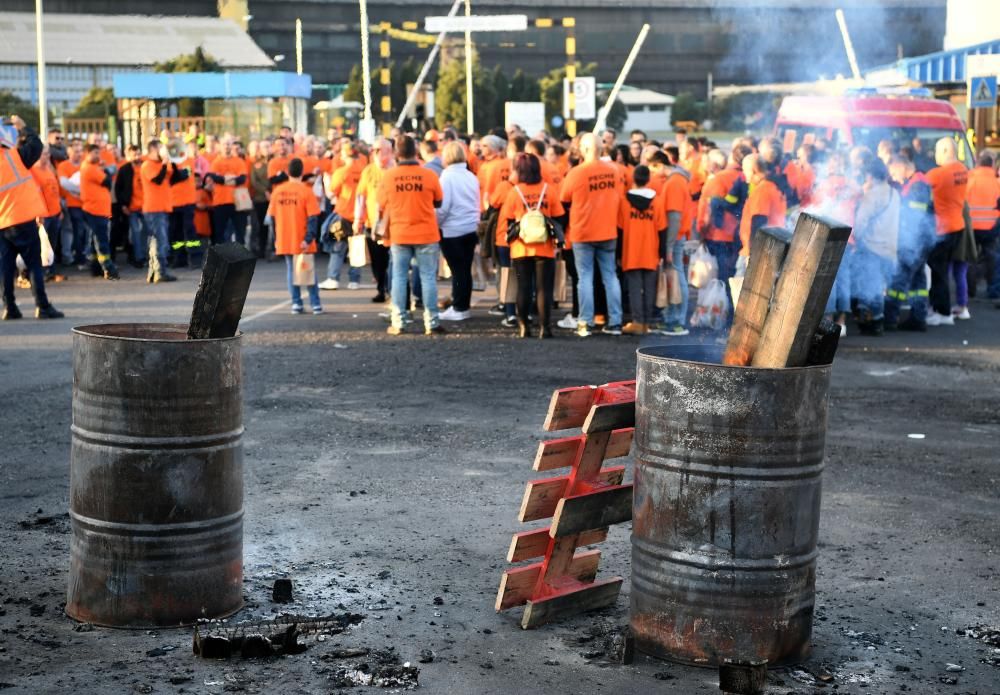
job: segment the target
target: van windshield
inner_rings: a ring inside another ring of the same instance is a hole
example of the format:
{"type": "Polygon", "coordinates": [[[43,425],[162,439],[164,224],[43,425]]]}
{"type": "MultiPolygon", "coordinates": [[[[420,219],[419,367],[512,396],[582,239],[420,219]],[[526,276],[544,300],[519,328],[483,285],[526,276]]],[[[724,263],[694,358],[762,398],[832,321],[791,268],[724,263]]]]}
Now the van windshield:
{"type": "Polygon", "coordinates": [[[936,142],[943,137],[955,140],[958,160],[971,169],[974,165],[974,157],[964,132],[955,130],[923,128],[892,127],[857,127],[852,129],[852,139],[854,144],[867,146],[873,153],[877,153],[880,142],[889,141],[894,145],[894,151],[899,152],[904,146],[913,150],[915,164],[919,171],[925,172],[935,167],[934,154],[936,142]]]}

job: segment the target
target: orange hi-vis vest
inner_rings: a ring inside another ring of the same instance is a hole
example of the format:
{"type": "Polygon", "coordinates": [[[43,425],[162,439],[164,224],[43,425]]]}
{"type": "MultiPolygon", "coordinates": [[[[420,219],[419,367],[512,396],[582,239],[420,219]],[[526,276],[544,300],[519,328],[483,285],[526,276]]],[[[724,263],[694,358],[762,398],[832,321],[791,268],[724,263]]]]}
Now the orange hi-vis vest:
{"type": "Polygon", "coordinates": [[[991,167],[977,167],[970,172],[966,193],[966,200],[969,206],[973,229],[979,231],[989,231],[995,227],[1000,216],[998,209],[998,200],[1000,200],[1000,181],[991,167]]]}
{"type": "Polygon", "coordinates": [[[0,147],[0,229],[5,229],[46,215],[46,207],[38,184],[23,163],[17,150],[0,147]]]}

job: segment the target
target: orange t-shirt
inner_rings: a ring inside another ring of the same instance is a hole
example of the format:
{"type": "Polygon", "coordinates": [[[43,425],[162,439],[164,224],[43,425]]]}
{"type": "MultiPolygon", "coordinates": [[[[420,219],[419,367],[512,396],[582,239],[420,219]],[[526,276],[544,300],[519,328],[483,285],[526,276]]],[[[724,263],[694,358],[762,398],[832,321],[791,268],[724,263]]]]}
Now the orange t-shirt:
{"type": "Polygon", "coordinates": [[[623,231],[621,263],[622,271],[639,270],[656,270],[659,266],[659,233],[667,228],[666,211],[663,198],[651,189],[642,189],[653,194],[652,201],[646,209],[638,209],[626,198],[619,207],[618,226],[623,231]]]}
{"type": "MultiPolygon", "coordinates": [[[[505,236],[509,220],[518,220],[529,210],[524,206],[526,201],[531,210],[538,208],[546,217],[561,217],[564,213],[564,209],[558,198],[558,189],[551,184],[545,183],[511,185],[500,210],[500,218],[504,223],[505,236]],[[544,187],[545,192],[540,208],[537,206],[544,187]]],[[[510,244],[511,259],[526,257],[541,257],[554,258],[556,250],[555,240],[550,236],[544,243],[527,244],[516,237],[510,244]]]]}
{"type": "Polygon", "coordinates": [[[570,203],[569,236],[574,244],[582,242],[598,242],[611,240],[617,238],[618,209],[623,195],[621,176],[615,165],[600,160],[588,163],[584,163],[570,170],[563,181],[560,198],[563,203],[570,203]]]}
{"type": "Polygon", "coordinates": [[[416,245],[436,243],[441,239],[435,212],[435,203],[439,204],[443,199],[443,192],[437,176],[434,172],[414,163],[400,164],[386,172],[380,185],[377,197],[379,206],[389,217],[389,240],[392,245],[416,245]]]}
{"type": "Polygon", "coordinates": [[[366,165],[359,158],[335,171],[332,177],[330,188],[331,192],[334,197],[334,209],[342,219],[354,223],[354,212],[358,187],[361,177],[366,165]]]}
{"type": "MultiPolygon", "coordinates": [[[[72,178],[73,175],[78,172],[80,168],[80,164],[74,164],[68,159],[59,163],[56,170],[58,178],[72,178]]],[[[67,207],[74,208],[78,208],[82,207],[82,200],[77,196],[69,192],[65,189],[62,189],[62,196],[66,203],[67,207]]]]}
{"type": "Polygon", "coordinates": [[[697,228],[700,232],[707,224],[708,228],[704,238],[709,241],[722,242],[731,242],[735,240],[738,227],[738,223],[734,215],[727,211],[723,213],[723,222],[721,227],[714,226],[711,221],[711,204],[713,199],[724,199],[732,188],[733,184],[740,175],[740,170],[733,168],[728,168],[710,176],[705,183],[697,208],[697,228]]]}
{"type": "MultiPolygon", "coordinates": [[[[212,163],[209,171],[214,174],[237,177],[245,174],[249,179],[249,173],[246,167],[246,163],[241,157],[217,157],[212,163]]],[[[234,203],[234,191],[236,187],[214,182],[212,194],[212,205],[216,206],[234,203]]]]}
{"type": "Polygon", "coordinates": [[[104,166],[116,166],[120,163],[116,159],[114,151],[109,147],[105,147],[100,150],[100,158],[104,166]]]}
{"type": "Polygon", "coordinates": [[[548,162],[542,158],[539,158],[540,167],[543,181],[549,184],[550,187],[555,187],[554,190],[558,192],[564,177],[557,167],[548,162]]]}
{"type": "Polygon", "coordinates": [[[751,184],[749,193],[742,213],[740,227],[740,239],[743,245],[739,255],[750,256],[751,227],[754,216],[767,216],[767,226],[776,227],[784,227],[787,204],[784,196],[772,181],[764,179],[755,184],[751,184]]]}
{"type": "Polygon", "coordinates": [[[934,168],[925,175],[928,182],[932,188],[933,202],[938,236],[963,231],[965,225],[963,213],[968,179],[968,169],[960,162],[955,162],[934,168]]]}
{"type": "Polygon", "coordinates": [[[197,235],[201,237],[211,237],[211,226],[210,213],[209,209],[211,205],[211,193],[203,188],[197,189],[196,206],[194,217],[194,226],[197,235]]]}
{"type": "Polygon", "coordinates": [[[291,157],[279,157],[275,156],[269,161],[267,169],[268,178],[272,178],[282,172],[284,172],[287,176],[288,167],[291,157]]]}
{"type": "Polygon", "coordinates": [[[303,164],[303,176],[315,176],[318,169],[320,174],[322,173],[320,163],[320,159],[311,155],[307,155],[300,158],[303,164]]]}
{"type": "Polygon", "coordinates": [[[187,169],[189,173],[186,179],[172,186],[172,203],[174,207],[177,207],[196,204],[197,196],[197,189],[196,182],[197,176],[194,170],[195,166],[195,162],[192,158],[187,158],[177,165],[179,169],[187,169]]]}
{"type": "Polygon", "coordinates": [[[681,217],[677,240],[683,241],[690,238],[696,210],[696,206],[690,195],[690,182],[683,174],[677,171],[671,171],[665,176],[654,176],[649,185],[663,197],[666,213],[679,212],[681,217]]]}
{"type": "Polygon", "coordinates": [[[316,253],[316,244],[314,240],[304,251],[301,247],[306,235],[308,218],[320,214],[318,202],[310,186],[300,181],[289,180],[278,185],[273,189],[267,212],[274,220],[275,228],[275,249],[277,255],[293,255],[303,253],[316,253]]]}
{"type": "Polygon", "coordinates": [[[170,181],[171,172],[169,164],[165,165],[162,161],[145,160],[141,168],[141,176],[143,188],[143,202],[142,213],[172,212],[171,186],[170,181]],[[166,166],[166,172],[160,184],[154,183],[153,179],[159,175],[164,166],[166,166]]]}
{"type": "Polygon", "coordinates": [[[82,208],[85,212],[95,216],[107,218],[111,218],[111,190],[103,185],[108,176],[103,163],[93,164],[85,162],[81,165],[80,174],[80,181],[82,208]]]}
{"type": "Polygon", "coordinates": [[[46,209],[46,217],[51,217],[60,214],[61,210],[60,199],[60,188],[58,180],[54,172],[50,168],[44,169],[36,165],[31,168],[30,172],[35,179],[41,191],[44,201],[46,209]]]}
{"type": "Polygon", "coordinates": [[[372,228],[379,217],[378,190],[385,173],[383,169],[373,163],[366,166],[362,171],[355,195],[364,196],[365,207],[362,211],[364,216],[362,220],[355,220],[356,223],[360,223],[367,227],[372,228]]]}
{"type": "Polygon", "coordinates": [[[493,193],[502,181],[509,180],[511,173],[511,161],[503,157],[498,157],[481,164],[477,176],[480,183],[480,189],[484,202],[482,208],[484,211],[490,206],[489,202],[493,193]]]}
{"type": "MultiPolygon", "coordinates": [[[[488,207],[497,209],[498,211],[503,207],[508,195],[513,189],[513,185],[509,179],[503,179],[492,193],[487,201],[488,207]]],[[[497,221],[494,243],[499,247],[508,247],[507,234],[508,226],[507,219],[500,215],[497,221]]]]}

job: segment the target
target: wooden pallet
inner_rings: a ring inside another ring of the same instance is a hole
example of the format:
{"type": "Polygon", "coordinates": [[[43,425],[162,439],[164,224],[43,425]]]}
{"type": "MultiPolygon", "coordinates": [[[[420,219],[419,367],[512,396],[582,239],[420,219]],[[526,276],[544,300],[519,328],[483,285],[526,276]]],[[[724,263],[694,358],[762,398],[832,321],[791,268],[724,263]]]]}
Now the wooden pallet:
{"type": "Polygon", "coordinates": [[[632,484],[622,484],[625,470],[622,466],[604,467],[604,461],[628,455],[632,444],[634,421],[635,381],[562,389],[553,394],[544,426],[545,431],[581,428],[583,434],[540,442],[532,469],[542,471],[570,468],[566,474],[528,482],[518,515],[521,522],[552,518],[550,526],[514,534],[506,560],[511,563],[542,559],[503,572],[495,607],[497,612],[521,605],[526,606],[521,625],[525,630],[557,619],[614,604],[620,592],[622,577],[596,580],[600,550],[579,550],[606,540],[609,525],[632,519],[632,484]]]}

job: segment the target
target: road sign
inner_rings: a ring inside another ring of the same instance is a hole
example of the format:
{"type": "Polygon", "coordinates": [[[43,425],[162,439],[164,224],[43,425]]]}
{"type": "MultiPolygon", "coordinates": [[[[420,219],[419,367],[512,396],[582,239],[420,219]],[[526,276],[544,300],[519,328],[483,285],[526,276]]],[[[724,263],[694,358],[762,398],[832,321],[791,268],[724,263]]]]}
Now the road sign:
{"type": "Polygon", "coordinates": [[[516,124],[530,137],[546,129],[544,102],[505,102],[505,129],[516,124]]]}
{"type": "Polygon", "coordinates": [[[997,104],[997,95],[998,83],[996,75],[992,76],[970,77],[969,96],[969,108],[994,108],[997,104]]]}
{"type": "Polygon", "coordinates": [[[526,15],[475,15],[471,16],[431,16],[425,18],[425,32],[436,34],[443,32],[458,33],[467,31],[476,32],[491,32],[524,31],[528,26],[528,20],[526,15]]]}
{"type": "MultiPolygon", "coordinates": [[[[575,101],[574,118],[578,120],[590,120],[596,118],[596,77],[577,77],[574,81],[575,101]]],[[[569,80],[563,79],[563,117],[569,119],[568,107],[569,97],[569,80]]]]}

